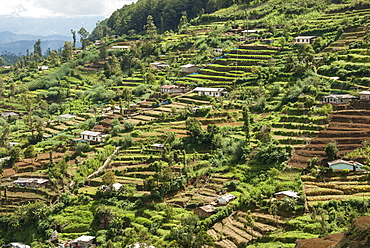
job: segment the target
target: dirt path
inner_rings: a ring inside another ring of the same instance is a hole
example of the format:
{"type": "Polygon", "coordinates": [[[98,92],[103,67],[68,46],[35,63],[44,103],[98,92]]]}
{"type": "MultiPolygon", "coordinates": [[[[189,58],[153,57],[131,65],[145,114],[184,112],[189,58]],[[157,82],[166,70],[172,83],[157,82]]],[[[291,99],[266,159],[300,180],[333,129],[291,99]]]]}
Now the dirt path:
{"type": "Polygon", "coordinates": [[[85,178],[87,179],[87,180],[97,175],[103,171],[109,164],[113,156],[117,154],[117,153],[120,149],[120,147],[116,147],[116,148],[112,154],[108,157],[101,167],[100,167],[94,172],[85,178]]]}

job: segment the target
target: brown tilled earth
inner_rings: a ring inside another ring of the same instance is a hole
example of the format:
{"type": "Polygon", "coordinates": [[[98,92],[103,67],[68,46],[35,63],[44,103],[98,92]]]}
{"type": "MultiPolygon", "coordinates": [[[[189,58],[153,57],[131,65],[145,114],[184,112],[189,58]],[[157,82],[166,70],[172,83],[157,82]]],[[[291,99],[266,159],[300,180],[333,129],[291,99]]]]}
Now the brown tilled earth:
{"type": "Polygon", "coordinates": [[[289,165],[293,167],[303,168],[307,167],[307,160],[317,157],[321,160],[327,158],[324,151],[325,147],[328,143],[336,142],[339,152],[339,156],[343,156],[346,153],[361,147],[364,140],[370,140],[370,103],[366,105],[362,103],[357,103],[359,104],[351,106],[346,110],[342,110],[334,112],[331,117],[331,121],[327,128],[319,132],[318,136],[312,139],[310,143],[301,149],[297,149],[289,161],[289,165]],[[366,106],[368,109],[362,109],[366,106]],[[363,108],[359,109],[359,107],[363,108]]]}
{"type": "Polygon", "coordinates": [[[357,219],[346,233],[341,233],[333,234],[326,236],[322,238],[306,239],[297,240],[295,248],[351,248],[370,247],[369,231],[370,229],[370,216],[364,216],[357,219]]]}

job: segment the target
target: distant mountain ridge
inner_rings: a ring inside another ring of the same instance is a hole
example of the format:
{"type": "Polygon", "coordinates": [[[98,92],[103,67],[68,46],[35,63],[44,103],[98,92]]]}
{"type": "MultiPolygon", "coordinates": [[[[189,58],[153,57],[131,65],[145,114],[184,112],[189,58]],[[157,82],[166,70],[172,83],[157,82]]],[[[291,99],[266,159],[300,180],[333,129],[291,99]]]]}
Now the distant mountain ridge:
{"type": "Polygon", "coordinates": [[[26,55],[27,48],[32,53],[35,42],[39,39],[41,40],[41,46],[43,55],[49,47],[52,50],[56,50],[62,47],[65,41],[72,41],[72,37],[60,35],[41,36],[26,34],[15,34],[8,31],[0,32],[0,57],[5,51],[9,53],[13,53],[17,55],[26,55]]]}
{"type": "Polygon", "coordinates": [[[57,34],[58,35],[71,36],[71,29],[77,31],[83,26],[87,31],[91,32],[99,21],[105,18],[100,16],[62,17],[36,18],[10,17],[4,17],[0,16],[0,32],[7,31],[18,34],[25,34],[40,35],[45,36],[57,34]]]}
{"type": "Polygon", "coordinates": [[[41,41],[61,40],[65,41],[67,40],[71,41],[71,37],[66,36],[62,35],[53,35],[45,36],[26,34],[16,34],[9,31],[3,31],[5,32],[0,32],[0,44],[2,44],[19,41],[36,41],[39,39],[41,39],[41,41]]]}
{"type": "MultiPolygon", "coordinates": [[[[25,55],[28,48],[32,53],[34,43],[39,39],[41,39],[41,46],[43,54],[49,48],[52,50],[58,49],[64,45],[64,41],[72,41],[72,37],[71,30],[77,31],[83,27],[88,31],[91,32],[99,21],[105,17],[97,16],[60,17],[38,18],[28,18],[12,16],[0,16],[0,56],[5,51],[19,55],[25,55]]],[[[77,40],[79,40],[79,36],[77,34],[77,40]]],[[[81,46],[78,43],[77,46],[81,46]]]]}

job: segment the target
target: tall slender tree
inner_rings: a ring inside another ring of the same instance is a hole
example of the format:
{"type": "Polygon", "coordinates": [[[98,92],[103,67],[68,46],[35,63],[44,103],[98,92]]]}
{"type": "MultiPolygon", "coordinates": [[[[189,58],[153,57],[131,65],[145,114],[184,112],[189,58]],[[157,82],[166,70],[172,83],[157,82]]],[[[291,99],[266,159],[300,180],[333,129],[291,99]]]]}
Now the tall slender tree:
{"type": "Polygon", "coordinates": [[[157,26],[156,28],[155,24],[153,20],[153,17],[150,15],[148,15],[147,19],[147,23],[144,27],[144,28],[146,32],[146,36],[147,34],[148,38],[155,38],[157,35],[157,26]]]}
{"type": "Polygon", "coordinates": [[[76,47],[76,30],[75,32],[72,28],[71,31],[73,42],[73,47],[76,47]]]}
{"type": "Polygon", "coordinates": [[[82,50],[83,50],[87,47],[88,41],[89,32],[84,28],[82,27],[78,32],[78,33],[80,36],[80,41],[82,44],[82,50]]]}
{"type": "Polygon", "coordinates": [[[39,62],[41,60],[42,56],[41,41],[39,38],[38,41],[35,42],[34,47],[34,58],[36,62],[39,62]]]}

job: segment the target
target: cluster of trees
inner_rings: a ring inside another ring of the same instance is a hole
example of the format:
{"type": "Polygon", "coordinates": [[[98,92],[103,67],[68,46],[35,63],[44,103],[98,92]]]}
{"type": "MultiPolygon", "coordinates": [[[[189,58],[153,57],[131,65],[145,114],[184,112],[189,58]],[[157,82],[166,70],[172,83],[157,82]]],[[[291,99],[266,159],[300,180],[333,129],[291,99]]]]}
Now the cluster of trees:
{"type": "Polygon", "coordinates": [[[195,1],[187,0],[183,1],[177,0],[144,0],[128,5],[126,5],[116,11],[107,19],[99,23],[90,36],[91,39],[98,39],[109,34],[130,34],[139,33],[144,31],[148,15],[152,16],[154,22],[160,34],[168,30],[178,30],[179,26],[184,20],[184,14],[186,11],[187,19],[189,20],[206,12],[212,12],[220,8],[231,6],[234,2],[230,0],[199,0],[195,1]]]}

